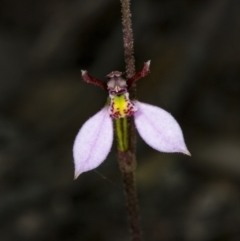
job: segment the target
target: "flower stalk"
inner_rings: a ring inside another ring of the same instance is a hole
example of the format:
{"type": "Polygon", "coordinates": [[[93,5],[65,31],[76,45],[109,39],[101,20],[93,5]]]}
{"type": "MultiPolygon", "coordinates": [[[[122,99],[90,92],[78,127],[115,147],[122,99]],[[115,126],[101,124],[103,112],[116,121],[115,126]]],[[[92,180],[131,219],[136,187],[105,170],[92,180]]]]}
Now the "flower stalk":
{"type": "MultiPolygon", "coordinates": [[[[129,227],[132,239],[132,241],[142,241],[142,234],[140,226],[139,210],[138,205],[137,193],[135,177],[136,161],[135,151],[136,149],[136,135],[134,122],[133,117],[123,118],[115,120],[115,128],[118,145],[118,160],[120,169],[122,173],[123,181],[125,192],[127,209],[128,213],[129,223],[129,227]]],[[[123,29],[123,39],[125,59],[126,70],[127,78],[130,78],[135,75],[134,43],[133,38],[132,24],[131,15],[130,4],[130,0],[121,0],[122,23],[123,29]]],[[[129,92],[132,99],[136,99],[136,86],[134,83],[129,92]]]]}

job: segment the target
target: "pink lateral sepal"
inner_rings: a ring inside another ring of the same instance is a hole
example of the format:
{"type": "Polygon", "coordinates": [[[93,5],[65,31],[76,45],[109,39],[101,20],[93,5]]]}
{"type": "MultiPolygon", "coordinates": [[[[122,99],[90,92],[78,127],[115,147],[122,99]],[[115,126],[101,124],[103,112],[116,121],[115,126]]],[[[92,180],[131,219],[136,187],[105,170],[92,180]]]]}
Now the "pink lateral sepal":
{"type": "Polygon", "coordinates": [[[143,103],[136,101],[136,106],[138,107],[138,111],[135,113],[134,118],[137,130],[142,138],[148,145],[157,150],[161,152],[180,152],[190,156],[190,154],[185,144],[181,128],[177,122],[172,116],[172,115],[159,107],[143,103]]]}
{"type": "Polygon", "coordinates": [[[113,140],[113,127],[112,120],[109,116],[108,109],[109,108],[105,107],[89,119],[84,123],[76,137],[73,148],[73,153],[75,168],[75,179],[82,173],[96,168],[105,160],[111,148],[113,140]]]}

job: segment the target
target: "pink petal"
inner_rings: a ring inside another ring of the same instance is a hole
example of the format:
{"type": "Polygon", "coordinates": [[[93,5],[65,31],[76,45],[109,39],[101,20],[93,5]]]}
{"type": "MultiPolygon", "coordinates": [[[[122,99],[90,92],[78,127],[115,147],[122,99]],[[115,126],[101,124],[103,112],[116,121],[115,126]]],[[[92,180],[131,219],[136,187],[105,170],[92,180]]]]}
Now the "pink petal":
{"type": "Polygon", "coordinates": [[[139,110],[134,114],[135,120],[135,124],[139,133],[142,138],[148,145],[157,150],[163,152],[181,152],[185,154],[190,155],[190,154],[186,147],[181,129],[179,125],[176,121],[171,114],[160,108],[155,106],[143,103],[137,101],[136,104],[139,110]]]}
{"type": "Polygon", "coordinates": [[[75,167],[75,179],[82,173],[93,169],[99,166],[106,158],[111,148],[113,140],[113,127],[112,120],[109,115],[108,108],[105,107],[86,122],[84,124],[77,135],[74,144],[73,148],[73,152],[75,167]]]}

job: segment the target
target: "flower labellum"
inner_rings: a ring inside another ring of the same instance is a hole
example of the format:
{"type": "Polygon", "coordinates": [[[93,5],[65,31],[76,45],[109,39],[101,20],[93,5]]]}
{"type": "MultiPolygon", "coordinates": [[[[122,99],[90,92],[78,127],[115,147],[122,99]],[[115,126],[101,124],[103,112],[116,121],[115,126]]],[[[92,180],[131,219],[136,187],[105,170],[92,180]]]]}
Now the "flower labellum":
{"type": "Polygon", "coordinates": [[[124,79],[122,73],[118,71],[114,71],[107,75],[108,82],[106,83],[94,78],[87,73],[87,71],[82,71],[82,76],[84,81],[101,87],[109,92],[110,105],[105,107],[87,121],[82,127],[76,137],[73,148],[73,152],[75,167],[75,179],[82,173],[96,168],[105,160],[111,148],[113,141],[113,126],[112,119],[127,118],[125,117],[134,116],[135,125],[142,139],[151,147],[161,152],[180,152],[190,156],[190,154],[185,144],[182,132],[180,127],[176,120],[167,112],[159,107],[147,104],[137,101],[130,100],[128,91],[134,82],[148,74],[149,72],[150,61],[147,61],[138,73],[128,80],[124,79]]]}

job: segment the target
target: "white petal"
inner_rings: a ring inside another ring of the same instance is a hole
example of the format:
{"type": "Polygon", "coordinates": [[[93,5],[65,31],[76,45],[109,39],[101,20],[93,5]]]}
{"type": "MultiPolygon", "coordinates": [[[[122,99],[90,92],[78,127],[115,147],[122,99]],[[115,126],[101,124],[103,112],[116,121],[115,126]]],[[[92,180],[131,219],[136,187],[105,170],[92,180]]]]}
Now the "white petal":
{"type": "Polygon", "coordinates": [[[139,110],[134,114],[135,124],[139,133],[142,138],[148,145],[157,150],[163,152],[181,152],[185,154],[190,155],[190,154],[186,147],[181,129],[177,121],[173,118],[171,114],[160,108],[155,106],[143,103],[137,101],[136,103],[139,110]]]}
{"type": "Polygon", "coordinates": [[[106,158],[111,148],[113,140],[113,127],[112,120],[109,115],[108,108],[105,107],[100,111],[84,123],[82,127],[76,137],[73,148],[73,152],[75,167],[75,179],[82,173],[93,169],[99,166],[106,158]]]}

